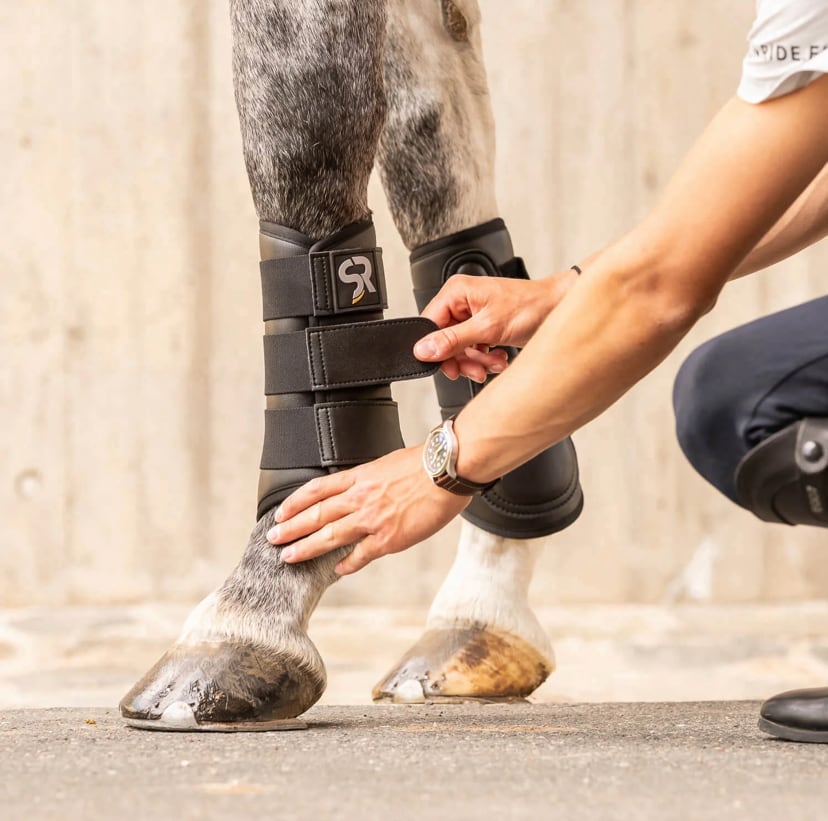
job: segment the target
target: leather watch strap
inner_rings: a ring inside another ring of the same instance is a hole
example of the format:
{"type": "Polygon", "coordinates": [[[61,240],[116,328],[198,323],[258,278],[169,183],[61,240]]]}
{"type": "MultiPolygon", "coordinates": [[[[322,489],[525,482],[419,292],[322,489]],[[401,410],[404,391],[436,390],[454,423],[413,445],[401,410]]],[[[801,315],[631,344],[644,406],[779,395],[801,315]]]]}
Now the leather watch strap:
{"type": "Polygon", "coordinates": [[[457,495],[467,496],[471,496],[484,491],[492,486],[495,482],[485,483],[476,483],[457,477],[452,477],[447,473],[442,476],[434,480],[435,484],[444,489],[457,495]]]}

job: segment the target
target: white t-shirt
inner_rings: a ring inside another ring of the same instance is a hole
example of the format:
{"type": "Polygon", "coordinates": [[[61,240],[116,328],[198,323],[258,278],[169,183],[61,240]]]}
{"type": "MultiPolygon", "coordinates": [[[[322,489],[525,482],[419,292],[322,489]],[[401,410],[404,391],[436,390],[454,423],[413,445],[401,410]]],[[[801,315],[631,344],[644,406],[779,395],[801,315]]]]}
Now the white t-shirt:
{"type": "Polygon", "coordinates": [[[759,103],[795,91],[828,72],[828,0],[756,0],[756,18],[748,37],[748,52],[743,62],[743,72],[737,95],[748,103],[759,103]]]}

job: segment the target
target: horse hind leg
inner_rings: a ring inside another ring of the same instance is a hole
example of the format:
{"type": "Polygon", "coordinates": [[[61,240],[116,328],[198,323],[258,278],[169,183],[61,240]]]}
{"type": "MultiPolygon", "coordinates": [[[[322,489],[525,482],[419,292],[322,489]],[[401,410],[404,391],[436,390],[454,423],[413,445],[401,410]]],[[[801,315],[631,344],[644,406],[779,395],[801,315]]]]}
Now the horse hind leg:
{"type": "MultiPolygon", "coordinates": [[[[250,185],[261,222],[260,242],[264,259],[302,256],[321,243],[331,248],[340,234],[347,248],[354,239],[369,242],[367,185],[385,112],[382,66],[386,19],[385,0],[232,0],[231,11],[234,40],[234,81],[250,185]]],[[[290,490],[326,470],[303,463],[283,469],[271,463],[261,472],[258,520],[242,558],[227,580],[193,610],[177,642],[126,695],[120,706],[123,717],[135,727],[166,730],[258,730],[296,727],[294,719],[319,699],[327,683],[323,661],[307,634],[308,621],[324,590],[337,578],[333,569],[347,547],[305,564],[286,565],[264,536],[272,521],[270,511],[290,490]]],[[[267,398],[268,412],[285,418],[313,407],[316,394],[277,389],[267,398]]],[[[292,316],[268,320],[266,332],[274,336],[306,328],[310,319],[292,316]]],[[[370,405],[387,407],[386,387],[371,388],[370,405]]],[[[344,399],[365,399],[357,390],[344,399]]]]}
{"type": "MultiPolygon", "coordinates": [[[[437,290],[453,264],[464,272],[514,276],[523,270],[514,257],[506,226],[499,220],[494,185],[494,126],[481,48],[477,0],[391,0],[385,70],[389,110],[379,149],[381,175],[392,215],[404,241],[412,252],[412,272],[420,309],[437,290]]],[[[454,563],[430,609],[425,632],[373,689],[374,700],[416,701],[473,698],[524,698],[540,686],[554,668],[554,653],[549,640],[528,602],[528,588],[540,547],[528,537],[546,535],[568,525],[580,512],[581,500],[573,449],[568,441],[533,467],[533,480],[518,476],[497,485],[495,505],[476,499],[466,513],[454,563]],[[506,521],[498,516],[497,507],[509,506],[517,515],[506,521]],[[524,490],[532,484],[534,496],[527,497],[524,490]]],[[[444,416],[459,409],[478,388],[465,379],[452,383],[438,377],[438,393],[444,416]]]]}

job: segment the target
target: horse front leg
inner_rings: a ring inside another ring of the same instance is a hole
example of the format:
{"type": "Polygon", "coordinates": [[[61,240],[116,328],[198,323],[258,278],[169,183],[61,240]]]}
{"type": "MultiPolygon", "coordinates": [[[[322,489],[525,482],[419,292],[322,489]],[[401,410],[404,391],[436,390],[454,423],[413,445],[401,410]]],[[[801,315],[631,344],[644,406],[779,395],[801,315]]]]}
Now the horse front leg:
{"type": "MultiPolygon", "coordinates": [[[[383,182],[395,222],[410,251],[415,297],[421,310],[452,274],[525,277],[522,261],[515,257],[506,225],[498,217],[494,181],[494,126],[480,41],[480,16],[476,0],[390,0],[385,70],[389,109],[378,152],[383,182]]],[[[535,690],[554,669],[554,654],[548,638],[528,603],[528,590],[540,545],[528,539],[551,534],[569,525],[580,513],[582,502],[574,446],[567,440],[509,475],[467,508],[455,562],[431,606],[424,635],[405,653],[373,690],[374,699],[399,701],[456,698],[523,698],[535,690]]],[[[481,387],[462,378],[453,383],[438,374],[436,387],[444,418],[458,411],[481,387]]]]}
{"type": "MultiPolygon", "coordinates": [[[[323,384],[308,371],[305,344],[311,330],[324,353],[326,327],[345,321],[336,312],[344,302],[351,329],[382,316],[381,258],[375,245],[367,200],[367,186],[386,109],[382,63],[386,24],[385,0],[232,0],[234,82],[249,180],[258,215],[264,301],[267,410],[256,525],[240,561],[227,580],[193,610],[177,642],[122,700],[120,710],[129,723],[143,728],[201,730],[277,728],[315,703],[327,684],[323,661],[307,634],[308,621],[324,590],[337,578],[333,568],[347,548],[306,563],[290,565],[281,561],[281,551],[265,541],[273,508],[294,489],[308,480],[359,459],[365,460],[402,444],[386,377],[349,389],[323,384]],[[326,421],[329,439],[316,439],[319,420],[326,421]],[[370,442],[359,436],[367,425],[375,436],[370,442]]],[[[338,351],[328,350],[333,368],[338,351]]]]}

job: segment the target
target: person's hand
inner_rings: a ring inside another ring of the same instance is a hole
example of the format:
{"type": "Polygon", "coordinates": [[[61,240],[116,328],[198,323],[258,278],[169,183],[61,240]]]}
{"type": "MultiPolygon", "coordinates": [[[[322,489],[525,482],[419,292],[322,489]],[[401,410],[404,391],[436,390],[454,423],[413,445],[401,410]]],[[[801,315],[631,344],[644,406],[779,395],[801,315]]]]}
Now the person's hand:
{"type": "Polygon", "coordinates": [[[465,508],[471,498],[458,496],[436,486],[423,470],[421,446],[396,451],[367,464],[312,480],[285,499],[276,511],[275,526],[268,531],[267,538],[274,545],[290,545],[282,550],[281,558],[288,563],[304,561],[350,544],[356,544],[354,550],[337,564],[336,571],[340,576],[355,572],[380,556],[401,551],[434,534],[465,508]]]}
{"type": "Polygon", "coordinates": [[[440,329],[422,338],[414,348],[414,355],[423,362],[442,362],[441,369],[450,380],[463,376],[482,383],[489,373],[500,373],[507,365],[506,353],[494,346],[523,347],[577,279],[576,271],[570,270],[544,280],[525,280],[462,275],[452,276],[421,314],[434,321],[440,329]]]}

